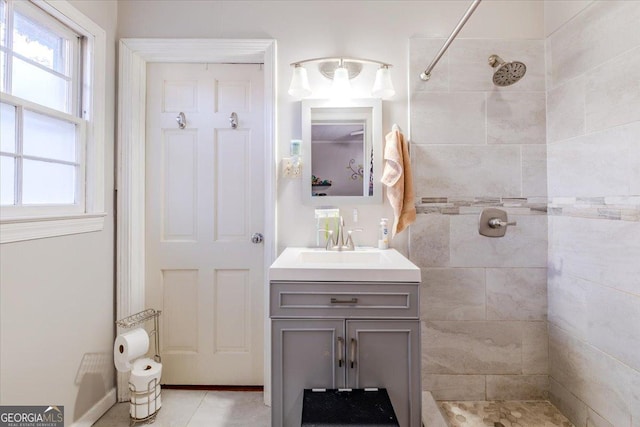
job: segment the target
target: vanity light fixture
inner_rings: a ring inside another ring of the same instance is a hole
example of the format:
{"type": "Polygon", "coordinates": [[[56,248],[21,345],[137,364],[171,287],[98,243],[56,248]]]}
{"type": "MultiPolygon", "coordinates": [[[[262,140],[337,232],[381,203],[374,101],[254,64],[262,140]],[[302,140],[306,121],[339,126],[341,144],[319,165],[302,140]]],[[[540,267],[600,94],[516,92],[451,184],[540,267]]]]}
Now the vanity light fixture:
{"type": "Polygon", "coordinates": [[[391,78],[389,69],[393,65],[386,63],[374,60],[343,57],[323,57],[299,61],[291,64],[294,67],[293,74],[288,93],[293,96],[299,98],[304,98],[310,96],[312,92],[309,84],[307,72],[303,65],[307,63],[318,63],[318,69],[323,76],[329,79],[333,80],[331,90],[333,96],[338,97],[342,97],[349,96],[351,88],[349,80],[359,75],[364,64],[373,64],[379,66],[371,94],[375,98],[389,98],[395,94],[391,78]]]}

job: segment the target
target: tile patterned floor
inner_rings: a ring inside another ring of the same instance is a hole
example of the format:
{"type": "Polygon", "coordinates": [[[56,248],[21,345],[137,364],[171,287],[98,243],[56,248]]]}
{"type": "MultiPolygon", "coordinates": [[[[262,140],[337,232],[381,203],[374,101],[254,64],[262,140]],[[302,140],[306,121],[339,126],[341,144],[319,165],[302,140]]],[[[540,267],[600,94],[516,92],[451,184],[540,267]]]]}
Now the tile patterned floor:
{"type": "MultiPolygon", "coordinates": [[[[205,391],[179,390],[166,390],[162,389],[162,407],[158,413],[155,422],[149,426],[158,427],[212,427],[235,426],[270,427],[270,408],[264,405],[262,392],[205,391]]],[[[93,427],[129,427],[129,403],[119,403],[114,406],[99,420],[95,423],[93,427]]],[[[145,424],[136,424],[140,426],[145,426],[145,424]]]]}
{"type": "Polygon", "coordinates": [[[569,420],[560,413],[551,403],[544,401],[476,401],[459,402],[451,401],[443,401],[438,403],[446,419],[451,427],[573,427],[569,420]]]}

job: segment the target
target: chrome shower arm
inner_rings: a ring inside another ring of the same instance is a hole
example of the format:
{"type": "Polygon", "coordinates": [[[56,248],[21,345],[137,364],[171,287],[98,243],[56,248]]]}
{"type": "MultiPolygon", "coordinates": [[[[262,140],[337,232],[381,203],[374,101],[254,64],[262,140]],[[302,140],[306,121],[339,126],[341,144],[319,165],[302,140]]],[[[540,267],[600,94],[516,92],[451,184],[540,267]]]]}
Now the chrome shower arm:
{"type": "Polygon", "coordinates": [[[435,57],[423,73],[420,74],[420,78],[424,81],[429,81],[431,74],[431,72],[462,28],[478,6],[481,0],[474,0],[456,26],[444,44],[435,57]]]}

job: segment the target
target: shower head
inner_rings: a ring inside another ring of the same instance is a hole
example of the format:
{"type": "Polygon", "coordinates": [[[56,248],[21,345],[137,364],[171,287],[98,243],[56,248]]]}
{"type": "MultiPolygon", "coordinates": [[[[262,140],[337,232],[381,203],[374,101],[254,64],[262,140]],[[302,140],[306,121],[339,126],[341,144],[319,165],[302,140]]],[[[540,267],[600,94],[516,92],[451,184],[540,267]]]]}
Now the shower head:
{"type": "Polygon", "coordinates": [[[497,55],[494,54],[490,56],[488,61],[490,66],[496,69],[493,76],[493,83],[498,86],[509,86],[519,81],[526,73],[526,65],[520,61],[506,62],[497,55]]]}

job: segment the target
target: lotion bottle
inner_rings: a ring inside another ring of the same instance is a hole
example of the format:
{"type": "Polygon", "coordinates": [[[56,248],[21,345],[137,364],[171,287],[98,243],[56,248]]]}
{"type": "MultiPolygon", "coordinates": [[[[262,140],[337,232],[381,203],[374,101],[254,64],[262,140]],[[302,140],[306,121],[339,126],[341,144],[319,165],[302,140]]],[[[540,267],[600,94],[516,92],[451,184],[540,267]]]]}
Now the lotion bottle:
{"type": "Polygon", "coordinates": [[[378,239],[378,248],[381,249],[388,249],[389,247],[388,234],[388,219],[386,218],[381,218],[378,239]]]}

